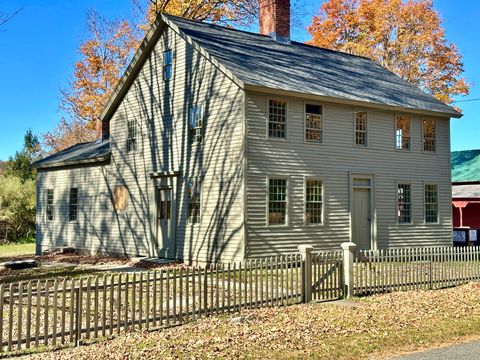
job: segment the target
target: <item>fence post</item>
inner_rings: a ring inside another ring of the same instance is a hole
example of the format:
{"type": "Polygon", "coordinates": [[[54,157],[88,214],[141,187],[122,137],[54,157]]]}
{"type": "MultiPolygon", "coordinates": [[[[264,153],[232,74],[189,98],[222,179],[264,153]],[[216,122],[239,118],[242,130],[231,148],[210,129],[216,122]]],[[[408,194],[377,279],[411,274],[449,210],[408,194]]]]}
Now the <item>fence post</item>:
{"type": "Polygon", "coordinates": [[[308,245],[299,245],[298,249],[302,259],[302,299],[303,303],[307,303],[311,301],[312,297],[312,253],[313,247],[308,245]]]}
{"type": "Polygon", "coordinates": [[[341,244],[343,251],[343,265],[344,269],[343,273],[344,279],[343,278],[344,290],[344,295],[348,298],[353,297],[354,293],[354,279],[353,266],[354,252],[357,245],[351,242],[345,242],[341,244]]]}

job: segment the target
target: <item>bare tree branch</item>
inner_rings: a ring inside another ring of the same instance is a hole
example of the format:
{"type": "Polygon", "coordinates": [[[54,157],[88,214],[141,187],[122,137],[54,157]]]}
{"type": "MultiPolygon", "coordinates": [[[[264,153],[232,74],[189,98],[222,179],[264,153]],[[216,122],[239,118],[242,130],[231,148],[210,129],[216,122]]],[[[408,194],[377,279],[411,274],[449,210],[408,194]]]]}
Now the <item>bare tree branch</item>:
{"type": "Polygon", "coordinates": [[[20,8],[14,12],[12,14],[8,15],[1,13],[0,14],[0,27],[7,23],[9,21],[24,9],[22,8],[24,7],[20,8]]]}

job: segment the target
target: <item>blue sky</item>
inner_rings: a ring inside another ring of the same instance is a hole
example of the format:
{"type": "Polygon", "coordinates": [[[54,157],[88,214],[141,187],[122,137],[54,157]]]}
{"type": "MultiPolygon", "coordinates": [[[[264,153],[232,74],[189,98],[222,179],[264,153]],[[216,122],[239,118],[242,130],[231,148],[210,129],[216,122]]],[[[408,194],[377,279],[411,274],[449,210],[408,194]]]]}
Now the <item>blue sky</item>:
{"type": "MultiPolygon", "coordinates": [[[[22,147],[23,137],[27,129],[32,129],[34,133],[41,134],[53,128],[62,116],[58,108],[60,88],[64,88],[72,71],[74,62],[78,59],[77,47],[85,37],[86,11],[92,7],[107,18],[128,17],[132,10],[131,0],[0,0],[0,11],[10,12],[20,7],[24,8],[20,14],[8,23],[0,36],[0,159],[6,159],[22,147]]],[[[480,1],[464,0],[436,0],[434,3],[443,20],[448,39],[456,44],[464,57],[465,73],[472,85],[471,92],[467,99],[480,99],[480,42],[478,38],[480,11],[480,1]]],[[[453,119],[451,123],[452,135],[452,150],[480,148],[480,101],[458,103],[463,110],[465,116],[461,120],[453,119]]],[[[309,38],[305,28],[317,12],[322,0],[304,0],[306,16],[302,20],[303,24],[293,31],[294,40],[305,41],[309,38]]]]}

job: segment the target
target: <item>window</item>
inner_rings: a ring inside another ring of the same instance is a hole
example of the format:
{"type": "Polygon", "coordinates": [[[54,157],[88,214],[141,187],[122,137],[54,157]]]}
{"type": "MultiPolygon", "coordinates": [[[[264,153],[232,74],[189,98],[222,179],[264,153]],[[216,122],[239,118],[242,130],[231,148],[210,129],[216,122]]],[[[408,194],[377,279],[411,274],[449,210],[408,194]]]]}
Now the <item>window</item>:
{"type": "Polygon", "coordinates": [[[190,224],[196,224],[200,222],[201,200],[201,185],[200,181],[189,181],[188,186],[189,201],[188,216],[188,220],[190,224]]]}
{"type": "Polygon", "coordinates": [[[410,150],[410,118],[407,116],[396,116],[396,130],[395,135],[396,137],[395,142],[397,150],[410,150]]]}
{"type": "Polygon", "coordinates": [[[49,221],[53,221],[54,217],[54,190],[52,189],[48,189],[47,192],[47,201],[46,212],[47,220],[49,221]]]}
{"type": "Polygon", "coordinates": [[[362,146],[366,147],[367,145],[367,112],[361,111],[359,112],[355,112],[355,144],[358,146],[362,146]]]}
{"type": "Polygon", "coordinates": [[[167,49],[169,50],[164,51],[163,64],[163,75],[164,81],[167,81],[171,79],[173,74],[172,69],[172,56],[173,54],[171,49],[167,49]]]}
{"type": "Polygon", "coordinates": [[[397,219],[398,223],[411,223],[411,184],[397,184],[397,219]]]}
{"type": "Polygon", "coordinates": [[[116,186],[114,187],[113,196],[113,202],[115,210],[123,212],[127,210],[128,206],[128,190],[126,186],[116,186]]]}
{"type": "Polygon", "coordinates": [[[425,223],[438,223],[438,186],[435,184],[426,184],[424,190],[425,212],[425,223]]]}
{"type": "Polygon", "coordinates": [[[77,221],[78,211],[78,188],[72,188],[70,189],[69,202],[69,222],[73,222],[77,221]]]}
{"type": "Polygon", "coordinates": [[[305,141],[310,142],[323,143],[323,127],[322,110],[322,106],[318,105],[306,104],[305,107],[305,141]]]}
{"type": "Polygon", "coordinates": [[[268,130],[268,134],[269,138],[273,138],[286,139],[286,106],[286,101],[276,100],[269,100],[269,112],[268,117],[269,121],[268,130]]]}
{"type": "Polygon", "coordinates": [[[287,180],[283,179],[269,179],[269,184],[268,193],[269,197],[268,208],[268,225],[286,225],[287,199],[287,180]]]}
{"type": "Polygon", "coordinates": [[[436,150],[436,121],[432,119],[424,119],[423,122],[423,147],[424,151],[435,152],[436,150]]]}
{"type": "Polygon", "coordinates": [[[305,220],[306,224],[321,224],[322,222],[323,194],[322,196],[322,182],[317,180],[306,180],[305,191],[305,220]]]}
{"type": "Polygon", "coordinates": [[[127,123],[127,152],[136,152],[137,148],[137,121],[135,120],[128,120],[127,123]]]}
{"type": "Polygon", "coordinates": [[[203,124],[202,111],[201,106],[195,106],[190,108],[189,116],[190,134],[190,139],[192,143],[201,143],[203,138],[202,134],[203,128],[203,124]]]}

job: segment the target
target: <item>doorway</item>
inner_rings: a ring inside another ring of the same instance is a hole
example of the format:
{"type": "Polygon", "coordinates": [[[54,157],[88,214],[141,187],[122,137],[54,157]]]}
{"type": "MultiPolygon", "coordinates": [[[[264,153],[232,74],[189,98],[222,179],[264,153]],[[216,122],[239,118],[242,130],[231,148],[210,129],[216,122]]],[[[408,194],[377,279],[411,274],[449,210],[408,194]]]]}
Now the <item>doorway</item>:
{"type": "Polygon", "coordinates": [[[351,241],[357,245],[357,250],[369,250],[373,249],[372,240],[372,191],[371,187],[372,179],[371,178],[353,178],[352,200],[351,211],[351,228],[352,236],[351,241]]]}
{"type": "Polygon", "coordinates": [[[171,258],[174,245],[174,223],[175,219],[173,201],[173,193],[172,188],[158,187],[156,191],[157,215],[157,242],[158,252],[160,257],[171,258]]]}

